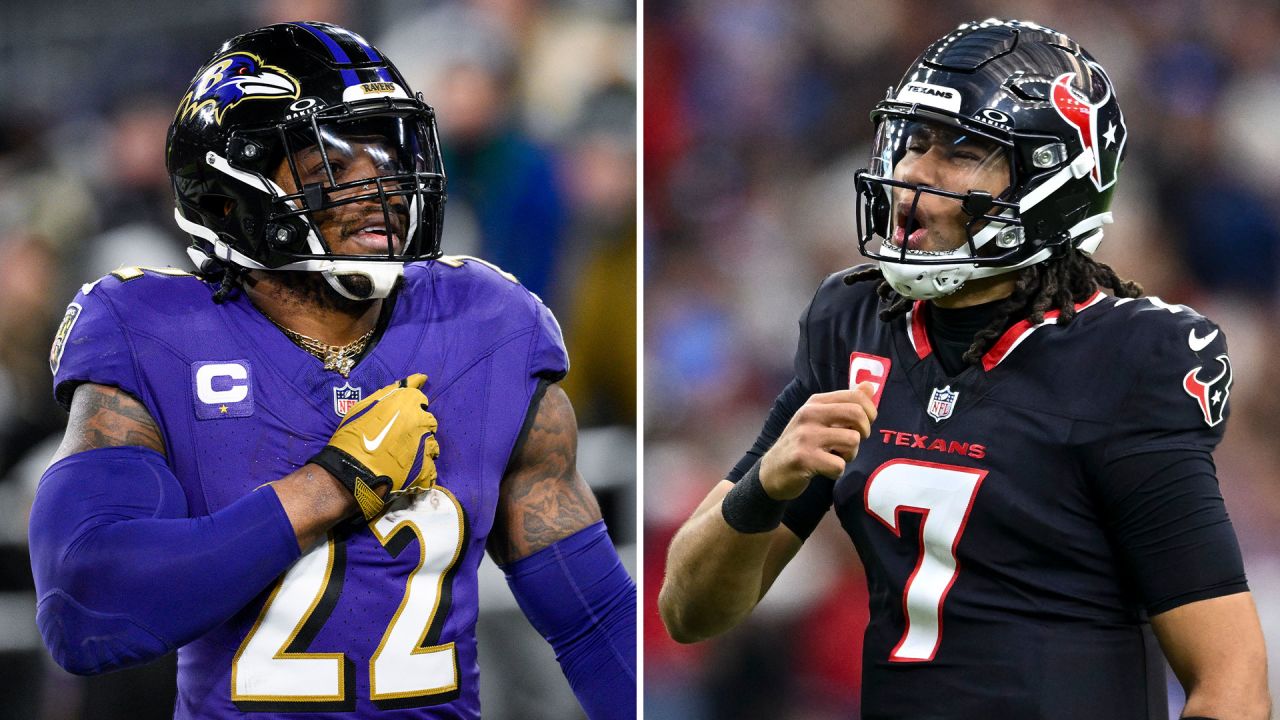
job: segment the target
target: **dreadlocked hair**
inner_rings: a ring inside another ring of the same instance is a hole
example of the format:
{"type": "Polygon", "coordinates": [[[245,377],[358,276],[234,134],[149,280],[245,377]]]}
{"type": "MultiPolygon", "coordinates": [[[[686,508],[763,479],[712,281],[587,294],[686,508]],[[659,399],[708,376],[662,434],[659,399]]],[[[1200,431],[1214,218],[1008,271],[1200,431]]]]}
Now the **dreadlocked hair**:
{"type": "MultiPolygon", "coordinates": [[[[1026,268],[1019,273],[1012,293],[998,305],[996,316],[986,328],[978,332],[962,359],[967,363],[977,365],[1005,330],[1012,318],[1025,318],[1034,324],[1042,322],[1047,311],[1058,310],[1058,325],[1068,325],[1076,316],[1075,303],[1085,300],[1100,288],[1107,288],[1117,298],[1137,298],[1145,294],[1142,285],[1122,278],[1111,267],[1070,246],[1062,255],[1026,268]]],[[[915,301],[894,291],[875,264],[855,269],[843,278],[848,285],[870,280],[877,280],[876,293],[886,306],[879,311],[879,318],[886,322],[905,315],[912,307],[915,301]]]]}
{"type": "Polygon", "coordinates": [[[214,303],[220,304],[229,299],[242,288],[244,275],[248,272],[243,268],[229,263],[213,262],[206,262],[204,267],[196,270],[195,275],[202,280],[211,283],[218,283],[218,287],[213,294],[212,299],[214,303]]]}

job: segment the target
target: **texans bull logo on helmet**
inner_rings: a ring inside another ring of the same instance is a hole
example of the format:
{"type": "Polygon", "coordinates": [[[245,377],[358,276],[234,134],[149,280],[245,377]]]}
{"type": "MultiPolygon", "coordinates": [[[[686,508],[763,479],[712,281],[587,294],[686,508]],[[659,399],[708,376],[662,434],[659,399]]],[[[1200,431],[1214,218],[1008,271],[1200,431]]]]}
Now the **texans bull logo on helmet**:
{"type": "Polygon", "coordinates": [[[300,83],[282,68],[265,64],[255,55],[245,52],[235,52],[217,58],[198,75],[188,93],[180,104],[178,120],[182,121],[208,108],[212,108],[212,116],[214,124],[220,124],[227,111],[245,100],[260,99],[298,99],[300,83]]]}
{"type": "MultiPolygon", "coordinates": [[[[1090,63],[1095,72],[1096,85],[1101,85],[1102,98],[1094,103],[1071,85],[1077,79],[1077,73],[1064,73],[1054,80],[1051,87],[1051,103],[1062,119],[1075,128],[1084,150],[1092,154],[1094,161],[1090,176],[1098,190],[1104,190],[1115,183],[1123,147],[1127,134],[1122,116],[1115,112],[1115,117],[1099,118],[1101,112],[1112,98],[1112,89],[1110,81],[1100,66],[1090,63]],[[1114,150],[1114,162],[1110,167],[1104,166],[1102,151],[1103,147],[1114,150]],[[1106,124],[1100,134],[1099,123],[1104,120],[1106,124]]],[[[1093,90],[1096,95],[1100,88],[1094,86],[1093,90]]]]}

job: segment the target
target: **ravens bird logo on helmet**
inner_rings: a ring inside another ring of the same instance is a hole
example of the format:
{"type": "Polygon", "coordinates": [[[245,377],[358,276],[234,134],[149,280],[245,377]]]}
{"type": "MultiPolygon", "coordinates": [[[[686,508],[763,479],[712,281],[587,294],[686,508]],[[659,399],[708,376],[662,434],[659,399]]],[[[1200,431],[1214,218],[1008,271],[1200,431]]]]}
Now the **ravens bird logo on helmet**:
{"type": "Polygon", "coordinates": [[[282,68],[264,64],[261,59],[251,53],[235,52],[217,58],[199,74],[181,103],[177,120],[183,121],[202,111],[209,112],[214,123],[221,124],[226,112],[244,100],[259,98],[284,99],[298,99],[299,83],[282,68]]]}

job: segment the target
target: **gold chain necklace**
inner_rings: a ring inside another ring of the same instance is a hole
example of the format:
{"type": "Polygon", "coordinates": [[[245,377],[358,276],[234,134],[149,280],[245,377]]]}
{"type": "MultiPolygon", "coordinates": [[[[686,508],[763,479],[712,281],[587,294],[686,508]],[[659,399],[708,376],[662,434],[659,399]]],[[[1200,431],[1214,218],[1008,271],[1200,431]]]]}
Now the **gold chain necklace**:
{"type": "Polygon", "coordinates": [[[292,330],[268,317],[271,322],[289,337],[296,345],[324,362],[324,369],[337,372],[346,379],[354,366],[356,358],[364,351],[375,330],[371,329],[359,338],[348,344],[341,346],[332,345],[292,330]]]}

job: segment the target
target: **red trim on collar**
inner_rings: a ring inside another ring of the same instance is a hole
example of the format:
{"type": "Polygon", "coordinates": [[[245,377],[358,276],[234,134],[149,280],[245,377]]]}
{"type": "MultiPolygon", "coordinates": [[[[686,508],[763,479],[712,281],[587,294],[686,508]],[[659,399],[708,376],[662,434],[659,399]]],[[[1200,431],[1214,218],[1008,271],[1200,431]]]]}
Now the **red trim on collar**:
{"type": "MultiPolygon", "coordinates": [[[[1057,310],[1049,310],[1044,315],[1044,320],[1038,324],[1032,324],[1029,320],[1025,319],[1011,326],[982,358],[982,365],[987,372],[995,367],[1037,328],[1047,324],[1056,324],[1061,312],[1057,310]]],[[[1077,312],[1096,304],[1107,296],[1100,290],[1086,300],[1075,304],[1074,307],[1077,312]]]]}
{"type": "Polygon", "coordinates": [[[925,325],[925,301],[918,300],[914,303],[911,313],[909,332],[913,347],[919,359],[925,359],[932,351],[925,325]]]}

